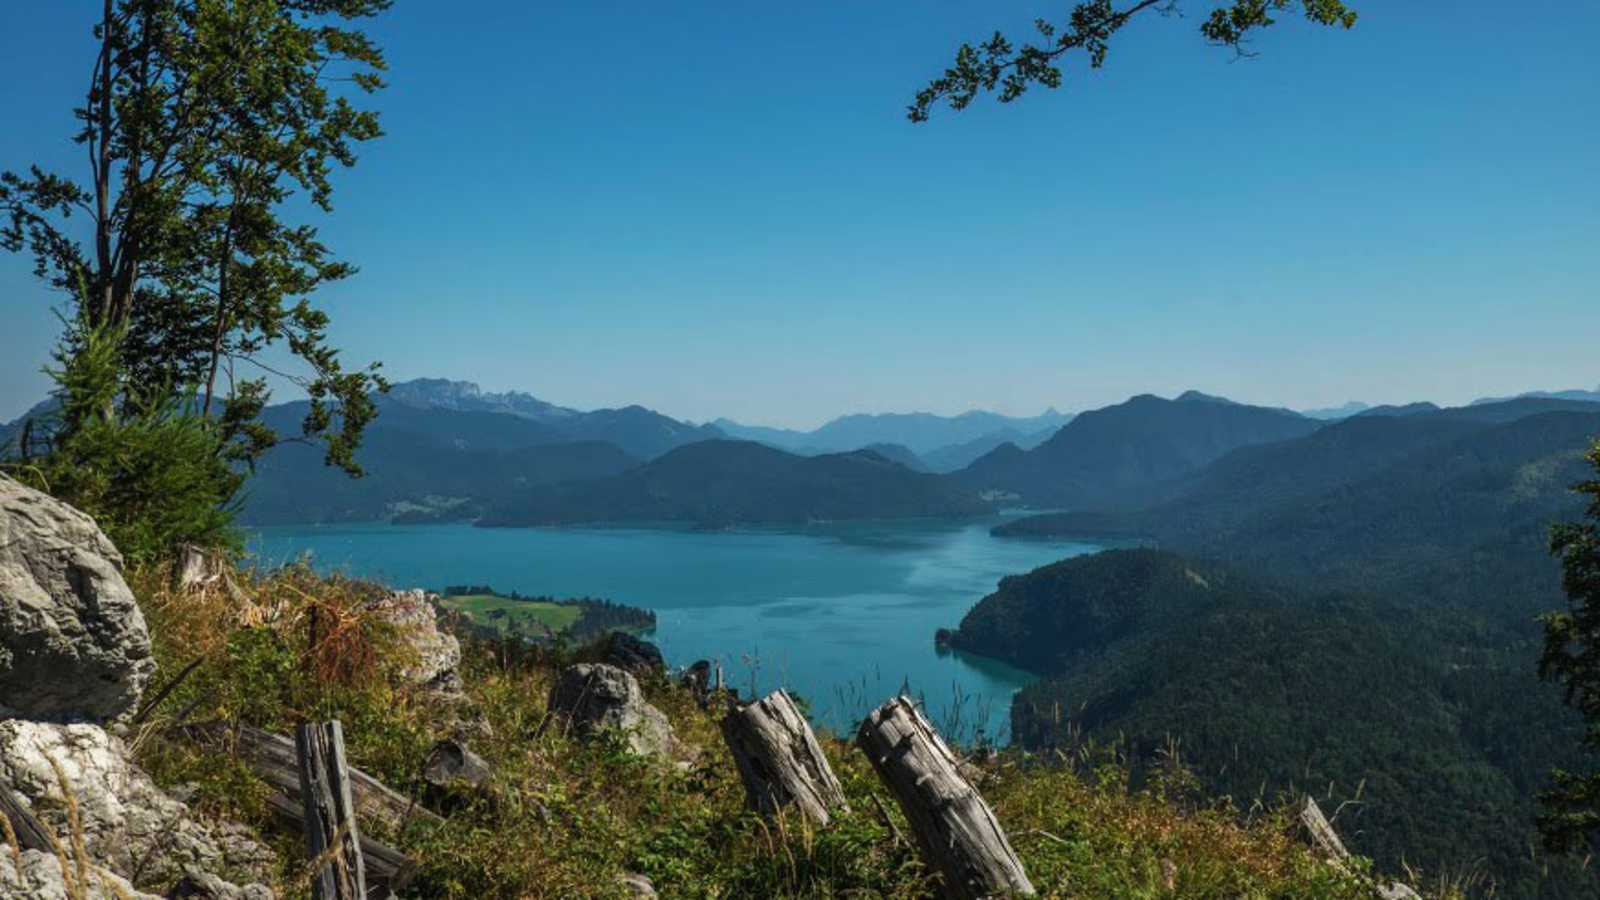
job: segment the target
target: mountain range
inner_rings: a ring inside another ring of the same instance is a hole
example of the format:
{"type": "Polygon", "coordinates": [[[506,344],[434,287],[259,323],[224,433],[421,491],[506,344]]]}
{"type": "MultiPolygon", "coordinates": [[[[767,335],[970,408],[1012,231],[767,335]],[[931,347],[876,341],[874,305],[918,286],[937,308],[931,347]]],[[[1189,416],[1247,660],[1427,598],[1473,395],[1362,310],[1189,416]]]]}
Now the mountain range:
{"type": "Polygon", "coordinates": [[[960,469],[1001,444],[1009,442],[1030,447],[1042,442],[1073,417],[1052,409],[1033,417],[1011,417],[985,411],[971,411],[955,416],[942,416],[926,413],[855,414],[838,417],[811,431],[745,425],[729,419],[717,419],[713,424],[731,437],[758,442],[794,453],[808,454],[843,452],[879,444],[901,445],[917,455],[931,471],[946,472],[960,469]]]}
{"type": "Polygon", "coordinates": [[[795,455],[756,442],[717,440],[684,446],[644,465],[605,478],[528,488],[494,504],[478,524],[489,526],[557,525],[596,522],[688,522],[702,528],[741,524],[795,524],[857,518],[955,518],[991,513],[992,507],[948,477],[915,471],[872,450],[810,456],[795,455]]]}
{"type": "Polygon", "coordinates": [[[996,448],[956,475],[962,482],[982,492],[1009,496],[1028,504],[1071,508],[1121,506],[1140,501],[1153,486],[1196,470],[1241,447],[1301,437],[1316,431],[1323,423],[1288,410],[1245,405],[1191,391],[1170,400],[1143,394],[1120,404],[1081,414],[1046,441],[1029,451],[1010,443],[996,448]]]}
{"type": "Polygon", "coordinates": [[[1297,438],[1238,448],[1187,474],[1143,490],[1144,504],[1033,516],[995,528],[997,535],[1095,538],[1160,547],[1160,553],[1106,553],[1007,579],[969,614],[948,643],[1023,666],[1044,676],[1019,694],[1012,707],[1013,734],[1026,746],[1049,747],[1120,736],[1135,759],[1155,760],[1169,735],[1183,735],[1183,757],[1212,788],[1238,798],[1314,784],[1337,799],[1356,801],[1353,845],[1390,863],[1403,857],[1437,872],[1479,871],[1500,898],[1589,897],[1600,887],[1595,875],[1532,852],[1533,799],[1552,767],[1571,764],[1582,724],[1535,675],[1539,644],[1536,614],[1562,605],[1557,566],[1548,554],[1548,525],[1580,516],[1582,505],[1568,487],[1588,473],[1582,452],[1600,433],[1600,404],[1572,399],[1531,397],[1462,407],[1349,417],[1297,438]]]}

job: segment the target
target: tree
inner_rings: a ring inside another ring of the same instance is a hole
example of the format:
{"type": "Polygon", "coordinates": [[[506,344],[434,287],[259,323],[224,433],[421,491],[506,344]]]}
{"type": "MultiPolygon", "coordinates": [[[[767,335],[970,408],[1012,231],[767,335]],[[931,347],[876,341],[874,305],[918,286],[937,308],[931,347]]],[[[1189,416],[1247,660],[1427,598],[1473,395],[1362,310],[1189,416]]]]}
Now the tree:
{"type": "MultiPolygon", "coordinates": [[[[1587,727],[1581,746],[1589,754],[1600,754],[1600,439],[1595,442],[1588,454],[1597,476],[1575,485],[1574,490],[1588,499],[1585,521],[1560,524],[1552,529],[1551,550],[1561,561],[1568,610],[1544,615],[1545,643],[1539,666],[1540,676],[1564,687],[1566,702],[1582,714],[1587,727]]],[[[1553,773],[1554,787],[1539,797],[1543,808],[1538,824],[1547,847],[1559,852],[1600,846],[1600,773],[1576,774],[1558,770],[1553,773]]]]}
{"type": "MultiPolygon", "coordinates": [[[[986,41],[961,46],[951,67],[917,94],[907,113],[912,122],[926,122],[933,107],[942,100],[955,110],[965,109],[981,93],[997,92],[1000,103],[1012,103],[1036,84],[1055,90],[1063,83],[1059,61],[1078,50],[1086,55],[1091,69],[1103,66],[1111,38],[1138,15],[1150,11],[1171,15],[1178,10],[1178,0],[1138,0],[1120,8],[1110,0],[1091,0],[1077,4],[1063,24],[1040,19],[1034,23],[1041,41],[1017,47],[999,31],[986,41]]],[[[1277,24],[1273,14],[1298,7],[1309,21],[1326,26],[1353,27],[1358,14],[1339,0],[1233,0],[1211,11],[1199,28],[1204,39],[1247,56],[1251,33],[1277,24]]]]}
{"type": "Polygon", "coordinates": [[[90,334],[117,335],[131,393],[143,397],[180,390],[199,394],[199,414],[211,418],[216,399],[226,398],[217,420],[252,460],[278,440],[257,418],[267,399],[265,349],[282,346],[310,372],[288,373],[312,398],[300,437],[326,441],[327,461],[359,475],[353,454],[376,410],[370,393],[385,386],[375,365],[347,372],[327,340],[328,317],[306,299],[318,286],[350,276],[355,268],[333,259],[312,226],[285,222],[282,207],[300,191],[323,211],[331,210],[332,169],[355,164],[354,146],[381,135],[377,115],[350,102],[382,88],[383,53],[371,40],[348,24],[386,9],[391,0],[105,0],[94,34],[98,48],[75,139],[87,152],[88,178],[82,183],[34,166],[26,173],[0,172],[0,248],[32,254],[37,275],[70,297],[67,345],[81,350],[90,334]],[[238,364],[259,366],[250,378],[235,370],[238,364]]]}

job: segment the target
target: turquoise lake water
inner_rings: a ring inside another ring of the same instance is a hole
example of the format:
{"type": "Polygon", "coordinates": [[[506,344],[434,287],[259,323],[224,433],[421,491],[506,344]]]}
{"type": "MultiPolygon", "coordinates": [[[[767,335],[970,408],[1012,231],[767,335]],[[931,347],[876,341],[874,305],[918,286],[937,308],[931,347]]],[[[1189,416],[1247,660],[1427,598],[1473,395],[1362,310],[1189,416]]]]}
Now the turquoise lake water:
{"type": "Polygon", "coordinates": [[[465,525],[398,527],[385,524],[260,528],[251,545],[261,563],[272,566],[308,555],[316,569],[378,579],[392,586],[437,589],[453,584],[482,584],[532,595],[596,596],[655,610],[659,621],[653,638],[674,667],[702,658],[720,660],[729,681],[746,694],[785,686],[807,698],[819,723],[846,732],[871,708],[903,687],[924,698],[933,720],[958,739],[1007,740],[1009,697],[1031,677],[1002,663],[934,650],[934,629],[953,625],[1004,576],[1100,548],[1080,543],[1001,540],[988,534],[998,519],[974,522],[859,522],[785,530],[706,532],[631,528],[481,529],[465,525]]]}

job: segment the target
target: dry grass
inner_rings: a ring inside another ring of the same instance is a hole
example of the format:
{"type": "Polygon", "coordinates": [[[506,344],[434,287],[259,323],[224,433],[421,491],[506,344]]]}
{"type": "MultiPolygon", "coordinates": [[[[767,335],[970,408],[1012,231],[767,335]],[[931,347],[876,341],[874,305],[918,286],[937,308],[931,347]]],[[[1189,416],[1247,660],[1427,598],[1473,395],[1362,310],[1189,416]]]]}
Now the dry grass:
{"type": "MultiPolygon", "coordinates": [[[[450,812],[443,824],[393,835],[364,820],[362,826],[420,860],[417,896],[464,899],[626,896],[617,878],[624,872],[644,873],[668,897],[918,898],[928,896],[933,885],[903,833],[908,826],[863,756],[847,743],[825,737],[821,741],[852,806],[824,830],[784,816],[772,824],[744,810],[744,791],[713,716],[663,678],[645,682],[646,695],[669,716],[685,754],[673,763],[652,762],[630,756],[618,741],[579,742],[548,724],[545,702],[555,673],[573,657],[512,645],[468,644],[462,666],[466,698],[448,704],[405,683],[396,644],[365,610],[376,588],[292,569],[269,576],[245,572],[236,591],[174,592],[162,571],[136,573],[133,580],[147,612],[163,672],[175,673],[198,655],[205,660],[151,717],[140,756],[158,780],[196,784],[201,805],[262,827],[284,854],[278,887],[288,896],[303,896],[303,845],[297,836],[272,835],[256,781],[236,760],[162,737],[176,720],[222,720],[284,731],[296,721],[338,718],[344,722],[349,760],[403,793],[423,794],[419,771],[434,741],[450,729],[469,733],[472,749],[495,767],[489,791],[430,796],[430,804],[450,812]]],[[[1043,896],[1064,898],[1275,897],[1339,900],[1370,897],[1366,879],[1321,862],[1293,838],[1283,812],[1243,814],[1196,797],[1176,763],[1147,789],[1130,791],[1124,765],[1088,752],[1069,760],[1028,758],[1007,751],[972,761],[972,769],[1043,896]]]]}

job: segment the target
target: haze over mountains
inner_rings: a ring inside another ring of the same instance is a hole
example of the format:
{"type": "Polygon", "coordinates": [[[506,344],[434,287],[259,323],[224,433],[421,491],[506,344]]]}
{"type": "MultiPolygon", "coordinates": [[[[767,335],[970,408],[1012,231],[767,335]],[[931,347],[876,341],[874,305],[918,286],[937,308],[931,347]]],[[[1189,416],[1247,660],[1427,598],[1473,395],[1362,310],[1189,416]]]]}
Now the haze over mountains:
{"type": "MultiPolygon", "coordinates": [[[[587,411],[572,409],[520,392],[492,393],[464,380],[422,379],[397,384],[379,400],[380,412],[358,456],[369,475],[356,481],[323,466],[319,451],[288,441],[262,459],[244,497],[243,520],[256,525],[394,519],[405,522],[445,519],[519,521],[530,515],[532,497],[562,497],[568,512],[549,507],[556,520],[572,521],[584,488],[541,494],[535,488],[593,482],[600,492],[599,481],[629,472],[684,446],[715,440],[729,454],[735,437],[785,451],[765,477],[834,471],[851,483],[838,458],[808,470],[777,462],[789,456],[837,456],[863,450],[908,472],[946,475],[917,481],[927,495],[892,508],[951,510],[949,482],[985,510],[1002,503],[1092,511],[1132,509],[1161,501],[1197,473],[1243,448],[1272,445],[1349,424],[1436,414],[1438,407],[1425,403],[1371,407],[1361,403],[1307,414],[1239,403],[1189,390],[1172,400],[1146,395],[1077,416],[1050,410],[1038,417],[1019,418],[978,411],[950,417],[921,413],[842,416],[812,431],[749,427],[724,419],[713,425],[683,422],[639,406],[587,411]]],[[[711,524],[786,522],[818,517],[860,518],[889,510],[879,500],[900,490],[884,482],[881,493],[863,489],[856,505],[836,497],[807,512],[785,502],[727,502],[719,509],[698,507],[711,524]]],[[[295,433],[308,405],[299,400],[269,408],[266,421],[287,436],[295,433]]],[[[644,507],[597,494],[585,519],[602,509],[628,518],[643,514],[644,507]]],[[[1582,403],[1600,391],[1532,392],[1521,402],[1582,403]]],[[[680,494],[697,488],[731,497],[728,482],[675,483],[680,494]]],[[[1335,457],[1307,477],[1309,483],[1353,461],[1335,457]]],[[[736,467],[753,496],[765,489],[753,470],[736,467]]],[[[1104,534],[1142,525],[1139,520],[1100,521],[1104,534]]],[[[19,431],[22,419],[0,427],[0,442],[19,431]]],[[[1485,399],[1462,410],[1509,408],[1485,399]]],[[[50,400],[29,413],[47,420],[50,400]]]]}

